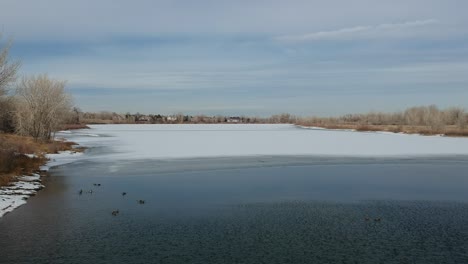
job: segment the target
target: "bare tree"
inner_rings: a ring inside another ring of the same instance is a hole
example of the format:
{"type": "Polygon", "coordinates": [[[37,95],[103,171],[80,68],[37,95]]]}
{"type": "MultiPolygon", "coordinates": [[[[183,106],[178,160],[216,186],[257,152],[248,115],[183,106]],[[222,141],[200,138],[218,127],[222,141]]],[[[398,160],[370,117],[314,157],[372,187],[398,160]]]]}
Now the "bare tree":
{"type": "Polygon", "coordinates": [[[72,122],[76,124],[80,124],[80,116],[82,112],[80,108],[77,107],[73,107],[73,111],[72,122]]]}
{"type": "Polygon", "coordinates": [[[65,91],[65,82],[49,79],[46,74],[35,77],[23,78],[17,88],[17,106],[15,119],[16,123],[16,129],[17,133],[34,137],[35,139],[50,140],[53,136],[54,132],[60,129],[71,110],[71,97],[65,91]]]}
{"type": "Polygon", "coordinates": [[[0,131],[9,131],[13,129],[12,124],[13,107],[13,103],[12,98],[7,96],[8,89],[11,85],[16,79],[17,72],[19,68],[20,64],[17,60],[12,62],[9,59],[9,52],[11,45],[11,40],[6,43],[7,44],[1,45],[2,38],[0,34],[0,131]]]}

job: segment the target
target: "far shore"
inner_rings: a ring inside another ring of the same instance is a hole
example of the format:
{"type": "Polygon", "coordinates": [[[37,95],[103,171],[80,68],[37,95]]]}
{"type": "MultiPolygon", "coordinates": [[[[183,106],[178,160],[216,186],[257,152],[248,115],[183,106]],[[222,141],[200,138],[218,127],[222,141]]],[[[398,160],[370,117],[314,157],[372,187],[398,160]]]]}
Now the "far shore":
{"type": "MultiPolygon", "coordinates": [[[[283,124],[289,124],[305,128],[319,128],[333,130],[346,130],[360,132],[383,132],[407,134],[416,134],[424,136],[438,136],[436,135],[451,137],[468,137],[468,128],[463,129],[456,126],[449,126],[439,129],[434,129],[429,126],[392,125],[363,125],[351,123],[349,124],[304,124],[300,122],[294,123],[288,122],[283,124]]],[[[140,122],[136,123],[114,122],[103,122],[101,123],[90,123],[84,124],[66,125],[63,130],[86,129],[90,129],[89,125],[152,125],[152,123],[140,122]]],[[[242,122],[234,123],[203,123],[185,122],[183,123],[153,123],[159,125],[186,125],[201,124],[232,125],[266,124],[264,125],[273,124],[279,124],[277,123],[246,123],[242,122]]]]}
{"type": "Polygon", "coordinates": [[[173,115],[131,113],[121,114],[114,112],[105,111],[97,112],[76,112],[73,119],[78,124],[200,124],[291,124],[306,127],[317,127],[329,129],[348,130],[368,132],[384,132],[427,135],[440,135],[454,137],[468,137],[468,115],[464,109],[459,107],[449,107],[442,109],[434,105],[412,107],[396,112],[371,112],[360,114],[347,114],[339,116],[316,116],[312,115],[304,116],[297,116],[286,113],[272,115],[268,117],[250,116],[244,116],[208,115],[201,114],[193,115],[181,113],[173,115]]]}
{"type": "Polygon", "coordinates": [[[454,126],[450,126],[443,129],[434,130],[427,126],[412,126],[390,125],[369,125],[347,124],[310,124],[304,125],[300,124],[296,124],[297,126],[307,128],[320,128],[334,130],[350,130],[360,132],[386,132],[393,133],[412,134],[416,134],[424,136],[434,136],[438,135],[450,137],[468,137],[468,129],[461,129],[454,126]]]}

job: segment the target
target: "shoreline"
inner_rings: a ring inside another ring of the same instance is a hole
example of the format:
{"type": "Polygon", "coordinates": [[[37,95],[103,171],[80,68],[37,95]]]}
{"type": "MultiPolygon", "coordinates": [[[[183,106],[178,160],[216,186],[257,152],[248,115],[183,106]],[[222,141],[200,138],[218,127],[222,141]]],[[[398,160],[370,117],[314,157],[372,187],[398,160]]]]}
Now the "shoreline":
{"type": "Polygon", "coordinates": [[[83,147],[72,147],[79,145],[75,143],[63,139],[59,140],[55,139],[54,143],[60,142],[62,147],[66,146],[70,149],[58,151],[55,153],[41,153],[41,157],[39,157],[35,154],[20,154],[32,159],[46,160],[33,169],[31,173],[20,174],[15,176],[10,176],[11,180],[7,185],[0,187],[0,218],[26,203],[29,198],[37,194],[37,192],[46,187],[42,183],[42,177],[46,176],[50,168],[72,162],[77,159],[75,158],[82,155],[83,147]]]}
{"type": "Polygon", "coordinates": [[[337,131],[360,132],[369,132],[384,133],[397,134],[408,135],[431,136],[456,137],[464,138],[468,137],[468,130],[464,131],[457,131],[453,130],[443,131],[430,131],[430,129],[426,127],[417,128],[409,126],[403,127],[396,126],[378,125],[366,125],[362,126],[358,125],[325,125],[315,124],[311,125],[293,124],[297,127],[305,129],[326,130],[337,131]]]}
{"type": "Polygon", "coordinates": [[[363,125],[349,124],[327,125],[319,124],[305,125],[298,123],[189,123],[184,123],[112,123],[88,123],[80,128],[65,129],[65,130],[86,129],[90,129],[89,126],[98,125],[96,126],[107,125],[280,125],[278,124],[290,125],[306,129],[326,130],[335,131],[362,132],[372,132],[409,135],[432,136],[457,137],[463,138],[468,137],[468,129],[461,129],[450,128],[443,131],[432,131],[428,126],[408,126],[386,125],[363,125]]]}

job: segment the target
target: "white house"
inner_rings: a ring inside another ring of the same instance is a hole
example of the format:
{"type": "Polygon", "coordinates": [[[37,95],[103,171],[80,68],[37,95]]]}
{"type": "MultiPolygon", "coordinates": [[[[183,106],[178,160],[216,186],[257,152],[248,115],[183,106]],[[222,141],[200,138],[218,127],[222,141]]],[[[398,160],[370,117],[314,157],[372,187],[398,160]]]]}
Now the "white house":
{"type": "Polygon", "coordinates": [[[167,116],[167,121],[177,121],[177,117],[175,116],[167,116]]]}
{"type": "Polygon", "coordinates": [[[239,117],[230,117],[228,118],[227,119],[227,123],[239,123],[241,122],[241,118],[239,117]]]}

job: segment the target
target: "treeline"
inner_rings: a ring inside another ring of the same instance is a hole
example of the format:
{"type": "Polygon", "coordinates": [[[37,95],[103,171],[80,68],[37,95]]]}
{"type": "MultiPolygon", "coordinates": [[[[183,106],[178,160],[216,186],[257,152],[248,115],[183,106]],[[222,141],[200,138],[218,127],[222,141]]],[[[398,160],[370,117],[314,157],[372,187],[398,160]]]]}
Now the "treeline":
{"type": "Polygon", "coordinates": [[[456,136],[468,136],[468,115],[463,108],[455,107],[444,109],[440,109],[434,105],[426,106],[412,107],[400,112],[389,113],[379,112],[373,112],[362,114],[351,114],[335,117],[319,117],[315,116],[305,117],[300,117],[285,113],[268,117],[230,116],[185,115],[181,113],[173,115],[147,114],[138,113],[134,114],[129,113],[121,114],[114,112],[82,112],[78,109],[75,109],[72,119],[79,123],[92,124],[217,124],[228,123],[251,124],[293,124],[301,126],[312,126],[333,129],[352,129],[360,131],[382,131],[412,133],[416,133],[429,135],[436,134],[442,134],[456,136]]]}
{"type": "Polygon", "coordinates": [[[363,114],[350,114],[337,117],[330,117],[326,118],[320,117],[311,117],[297,118],[295,124],[305,126],[314,126],[335,129],[355,129],[361,131],[383,131],[428,134],[441,134],[457,136],[468,136],[468,131],[467,127],[468,119],[468,115],[463,108],[455,107],[444,109],[440,109],[434,105],[422,106],[409,108],[401,112],[390,113],[374,112],[363,114]]]}
{"type": "Polygon", "coordinates": [[[293,116],[286,114],[274,115],[270,117],[242,116],[228,116],[218,115],[214,116],[204,115],[189,115],[181,113],[172,115],[129,113],[122,114],[120,113],[104,111],[98,112],[83,112],[79,109],[75,107],[72,120],[77,120],[78,123],[91,124],[212,124],[231,123],[254,124],[281,123],[293,123],[297,119],[293,116]]]}
{"type": "Polygon", "coordinates": [[[7,133],[15,133],[25,136],[30,136],[37,140],[48,141],[52,139],[54,133],[62,127],[64,123],[68,122],[72,114],[72,103],[71,96],[65,92],[65,82],[51,79],[47,75],[29,76],[23,77],[18,81],[17,75],[20,63],[16,61],[10,61],[9,55],[10,43],[0,46],[0,132],[7,133]]]}

